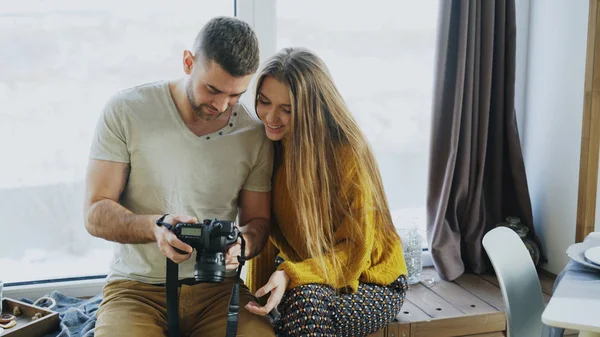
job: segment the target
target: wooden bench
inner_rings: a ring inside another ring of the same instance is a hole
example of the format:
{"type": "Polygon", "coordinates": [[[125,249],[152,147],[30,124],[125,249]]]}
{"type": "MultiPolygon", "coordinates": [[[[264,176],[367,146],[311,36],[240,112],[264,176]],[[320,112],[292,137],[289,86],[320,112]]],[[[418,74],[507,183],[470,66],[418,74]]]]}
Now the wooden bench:
{"type": "MultiPolygon", "coordinates": [[[[483,275],[465,274],[453,282],[443,281],[432,267],[423,270],[423,282],[411,286],[401,312],[395,322],[368,337],[450,337],[459,336],[482,337],[497,337],[506,336],[506,319],[502,295],[496,278],[493,274],[483,275]]],[[[539,273],[545,302],[549,301],[555,276],[543,271],[539,273]]],[[[577,335],[575,331],[568,331],[564,336],[577,335]]]]}

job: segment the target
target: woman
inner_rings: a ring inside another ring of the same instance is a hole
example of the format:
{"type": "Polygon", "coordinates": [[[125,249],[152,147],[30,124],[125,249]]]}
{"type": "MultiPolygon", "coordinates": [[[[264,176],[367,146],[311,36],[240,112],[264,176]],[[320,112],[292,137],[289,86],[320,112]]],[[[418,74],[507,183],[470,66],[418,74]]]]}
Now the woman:
{"type": "Polygon", "coordinates": [[[276,270],[265,283],[258,283],[265,279],[265,258],[269,259],[270,248],[250,264],[248,286],[265,285],[256,291],[257,298],[271,293],[264,307],[252,302],[245,307],[255,314],[265,315],[277,306],[281,317],[275,322],[275,332],[281,336],[356,336],[369,334],[387,325],[396,315],[402,306],[407,288],[406,269],[399,237],[393,226],[378,167],[366,140],[345,104],[323,62],[309,50],[293,48],[283,50],[268,60],[259,75],[257,82],[256,110],[265,127],[267,137],[275,142],[275,165],[273,185],[273,221],[271,240],[279,252],[275,262],[276,270]]]}

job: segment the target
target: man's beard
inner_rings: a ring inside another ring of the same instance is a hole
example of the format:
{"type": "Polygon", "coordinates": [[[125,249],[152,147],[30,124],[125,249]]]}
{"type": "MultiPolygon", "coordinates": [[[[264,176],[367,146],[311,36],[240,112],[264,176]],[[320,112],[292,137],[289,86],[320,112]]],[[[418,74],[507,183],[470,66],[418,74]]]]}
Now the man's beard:
{"type": "Polygon", "coordinates": [[[186,85],[186,95],[189,103],[192,108],[198,117],[206,121],[212,121],[217,119],[225,112],[230,108],[228,108],[224,111],[214,114],[206,112],[206,110],[212,108],[205,104],[197,104],[195,101],[194,93],[193,93],[191,81],[188,81],[186,85]]]}

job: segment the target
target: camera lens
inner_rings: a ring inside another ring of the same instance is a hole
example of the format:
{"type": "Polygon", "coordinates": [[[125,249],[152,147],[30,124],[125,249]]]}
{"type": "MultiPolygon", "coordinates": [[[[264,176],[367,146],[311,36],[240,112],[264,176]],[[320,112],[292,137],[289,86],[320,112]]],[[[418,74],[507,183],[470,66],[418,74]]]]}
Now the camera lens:
{"type": "Polygon", "coordinates": [[[204,253],[206,252],[196,255],[196,262],[194,270],[194,274],[195,280],[199,282],[214,283],[218,283],[223,282],[225,275],[226,268],[225,267],[225,259],[223,253],[219,252],[215,253],[204,253]]]}

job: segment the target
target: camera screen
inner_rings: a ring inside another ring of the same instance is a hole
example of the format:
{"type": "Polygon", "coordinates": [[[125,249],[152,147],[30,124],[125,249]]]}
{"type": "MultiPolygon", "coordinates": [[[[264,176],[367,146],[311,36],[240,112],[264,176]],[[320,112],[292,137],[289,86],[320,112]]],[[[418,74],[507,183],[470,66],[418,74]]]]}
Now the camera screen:
{"type": "Polygon", "coordinates": [[[181,230],[181,235],[188,236],[201,236],[202,234],[202,230],[201,228],[183,227],[181,230]]]}

